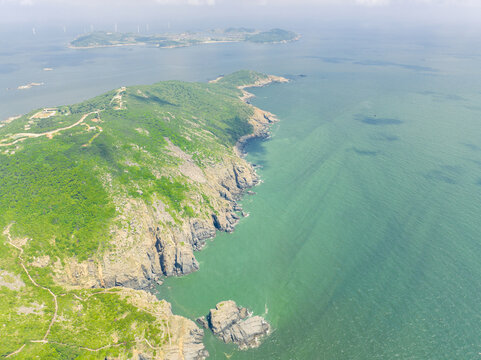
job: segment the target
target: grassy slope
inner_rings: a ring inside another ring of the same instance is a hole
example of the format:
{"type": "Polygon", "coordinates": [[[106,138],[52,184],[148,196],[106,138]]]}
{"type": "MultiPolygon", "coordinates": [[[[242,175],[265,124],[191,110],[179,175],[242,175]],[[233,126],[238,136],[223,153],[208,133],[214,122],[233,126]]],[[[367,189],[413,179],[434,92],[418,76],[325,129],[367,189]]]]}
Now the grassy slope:
{"type": "MultiPolygon", "coordinates": [[[[265,75],[241,70],[216,84],[187,83],[175,81],[126,88],[122,95],[122,104],[113,99],[117,92],[113,91],[68,108],[64,113],[48,120],[47,131],[41,120],[33,124],[28,132],[41,133],[75,123],[82,115],[98,110],[98,114],[89,115],[82,124],[60,132],[51,138],[45,137],[30,138],[11,146],[0,147],[0,229],[10,228],[12,239],[28,238],[23,255],[24,262],[34,281],[51,289],[58,295],[60,320],[56,321],[48,338],[50,344],[34,343],[29,341],[42,339],[54,313],[54,302],[48,291],[34,285],[23,270],[18,250],[9,244],[7,235],[0,235],[0,269],[21,277],[25,285],[17,291],[0,285],[0,355],[8,354],[27,343],[18,358],[71,358],[75,356],[97,358],[101,355],[128,356],[136,338],[146,338],[155,346],[161,346],[166,340],[161,323],[146,312],[140,311],[119,294],[90,295],[100,290],[68,290],[55,285],[50,275],[52,262],[74,257],[80,261],[93,258],[110,246],[109,228],[117,215],[113,197],[141,197],[147,204],[154,197],[162,199],[175,219],[181,223],[186,217],[201,216],[206,211],[206,198],[199,188],[174,173],[179,161],[166,150],[167,139],[192,156],[201,168],[218,161],[225,154],[232,154],[232,147],[239,138],[252,130],[248,120],[252,110],[238,99],[240,93],[236,86],[251,83],[265,75]],[[34,301],[44,306],[40,314],[17,314],[19,306],[31,307],[34,301]],[[50,262],[45,268],[32,266],[32,261],[49,255],[50,262]],[[113,343],[121,345],[96,352],[87,351],[81,347],[94,349],[113,343]],[[106,176],[110,179],[108,187],[105,181],[106,176]],[[195,204],[195,198],[204,200],[195,204]]],[[[23,117],[1,128],[0,141],[24,130],[28,117],[23,117]]]]}

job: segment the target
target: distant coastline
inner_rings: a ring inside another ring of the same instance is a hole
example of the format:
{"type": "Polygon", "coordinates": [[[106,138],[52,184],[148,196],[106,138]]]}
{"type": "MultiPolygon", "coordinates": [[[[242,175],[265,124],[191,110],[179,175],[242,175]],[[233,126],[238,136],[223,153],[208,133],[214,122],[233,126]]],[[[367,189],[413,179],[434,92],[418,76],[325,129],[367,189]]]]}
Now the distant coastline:
{"type": "Polygon", "coordinates": [[[300,40],[300,35],[294,32],[282,29],[273,29],[266,31],[242,28],[232,28],[221,30],[211,30],[203,32],[172,33],[145,35],[130,33],[125,33],[98,31],[79,36],[69,43],[68,47],[72,49],[87,49],[128,46],[149,46],[161,48],[174,48],[191,46],[196,45],[235,42],[269,43],[274,44],[285,43],[300,40]]]}
{"type": "Polygon", "coordinates": [[[33,82],[30,83],[25,85],[21,85],[17,87],[18,90],[22,90],[29,89],[36,86],[43,86],[44,84],[43,82],[39,83],[33,82]]]}

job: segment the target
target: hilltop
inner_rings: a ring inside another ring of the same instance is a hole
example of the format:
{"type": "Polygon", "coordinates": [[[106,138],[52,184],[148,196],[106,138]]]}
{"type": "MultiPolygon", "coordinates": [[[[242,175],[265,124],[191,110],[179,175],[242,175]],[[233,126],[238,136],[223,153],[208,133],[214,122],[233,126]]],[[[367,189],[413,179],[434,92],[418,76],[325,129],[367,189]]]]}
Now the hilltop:
{"type": "Polygon", "coordinates": [[[101,357],[131,358],[141,354],[158,359],[175,358],[180,354],[186,359],[201,359],[208,356],[202,344],[203,332],[192,321],[172,314],[168,303],[156,299],[145,291],[166,276],[187,274],[199,268],[194,255],[216,231],[232,231],[243,211],[236,202],[246,189],[256,184],[258,179],[251,165],[243,159],[239,151],[241,143],[252,136],[266,136],[268,126],[274,119],[272,115],[242,101],[250,95],[243,89],[249,86],[260,86],[285,79],[248,71],[240,71],[207,84],[169,81],[143,86],[122,87],[78,104],[36,110],[0,125],[0,249],[0,293],[2,298],[0,316],[1,356],[16,354],[17,358],[101,357]]]}

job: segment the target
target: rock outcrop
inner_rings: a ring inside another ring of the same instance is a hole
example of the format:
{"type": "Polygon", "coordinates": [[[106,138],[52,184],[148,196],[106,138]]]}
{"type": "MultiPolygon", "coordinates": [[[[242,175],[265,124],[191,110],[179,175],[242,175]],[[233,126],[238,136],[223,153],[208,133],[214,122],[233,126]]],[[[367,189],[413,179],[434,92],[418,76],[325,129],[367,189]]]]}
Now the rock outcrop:
{"type": "Polygon", "coordinates": [[[134,306],[144,310],[154,317],[154,323],[161,324],[165,332],[168,339],[165,345],[160,348],[155,349],[144,339],[137,339],[133,349],[134,355],[133,359],[168,360],[203,360],[210,356],[203,343],[203,330],[196,326],[194,322],[186,318],[172,314],[170,303],[162,300],[158,300],[155,296],[147,292],[128,289],[121,289],[119,293],[129,301],[134,306]]]}
{"type": "Polygon", "coordinates": [[[242,208],[236,203],[245,191],[259,182],[253,167],[241,158],[228,158],[223,163],[204,169],[205,176],[208,180],[204,192],[208,194],[212,207],[212,214],[206,218],[191,218],[175,226],[159,226],[159,222],[174,223],[161,200],[149,205],[140,200],[121,198],[117,206],[123,214],[119,219],[120,225],[112,229],[112,249],[104,254],[103,258],[96,261],[91,260],[80,263],[73,259],[65,265],[59,263],[56,269],[56,280],[61,284],[85,287],[109,287],[120,286],[138,289],[145,289],[161,281],[162,276],[181,276],[198,270],[199,265],[193,253],[203,248],[207,239],[215,237],[216,231],[232,232],[240,217],[238,213],[242,214],[242,208]]]}
{"type": "Polygon", "coordinates": [[[201,317],[196,320],[199,325],[209,329],[219,338],[226,343],[235,343],[241,350],[245,349],[259,347],[261,338],[270,333],[270,325],[261,316],[252,316],[246,308],[240,307],[232,300],[229,300],[218,303],[215,309],[211,309],[207,317],[201,317]]]}
{"type": "MultiPolygon", "coordinates": [[[[243,158],[243,146],[249,139],[268,136],[269,125],[277,119],[271,114],[251,105],[252,114],[249,120],[253,128],[252,133],[241,138],[234,148],[233,152],[227,152],[220,161],[208,163],[201,169],[195,162],[192,156],[176,146],[167,138],[167,151],[179,161],[178,176],[183,176],[195,187],[202,191],[191,195],[198,203],[202,203],[201,195],[209,198],[208,211],[201,216],[185,218],[180,222],[171,216],[165,204],[159,199],[147,205],[143,200],[112,195],[119,215],[111,229],[111,243],[108,251],[95,259],[79,262],[74,257],[65,263],[55,262],[55,280],[60,284],[77,287],[110,287],[119,286],[137,289],[147,289],[162,281],[163,276],[181,276],[195,271],[200,267],[193,253],[202,249],[207,239],[214,237],[217,231],[232,232],[240,217],[246,215],[237,202],[244,193],[252,193],[248,190],[259,183],[255,168],[243,158]]],[[[238,87],[242,93],[241,100],[246,101],[253,95],[244,90],[250,86],[258,87],[273,82],[285,82],[289,80],[280,77],[268,76],[252,84],[238,87]]],[[[108,190],[111,180],[108,175],[102,180],[108,190]]]]}

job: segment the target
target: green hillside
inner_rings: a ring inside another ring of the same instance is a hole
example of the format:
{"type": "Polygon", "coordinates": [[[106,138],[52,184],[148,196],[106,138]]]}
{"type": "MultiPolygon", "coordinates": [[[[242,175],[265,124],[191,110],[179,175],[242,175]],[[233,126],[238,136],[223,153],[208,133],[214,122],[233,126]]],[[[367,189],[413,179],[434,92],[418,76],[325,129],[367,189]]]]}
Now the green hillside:
{"type": "Polygon", "coordinates": [[[122,209],[118,209],[116,198],[137,199],[148,205],[160,198],[175,223],[158,226],[176,226],[191,218],[210,218],[213,210],[208,195],[203,192],[206,185],[194,183],[178,172],[179,158],[172,155],[168,147],[177,147],[190,156],[200,169],[213,165],[226,156],[234,156],[233,146],[241,137],[253,131],[248,119],[254,110],[238,99],[241,93],[236,87],[267,76],[259,73],[243,71],[226,77],[217,83],[192,83],[168,81],[146,86],[135,86],[118,89],[77,104],[51,109],[38,109],[0,128],[0,230],[0,338],[0,355],[5,356],[25,345],[17,358],[73,358],[99,358],[107,355],[125,357],[145,339],[155,348],[161,348],[168,339],[163,327],[169,321],[167,316],[157,316],[139,308],[122,289],[104,290],[65,288],[54,282],[52,274],[68,261],[93,261],[112,248],[112,226],[116,226],[122,209]],[[58,303],[56,313],[54,297],[58,303]],[[51,323],[51,331],[45,335],[51,323]]]}

